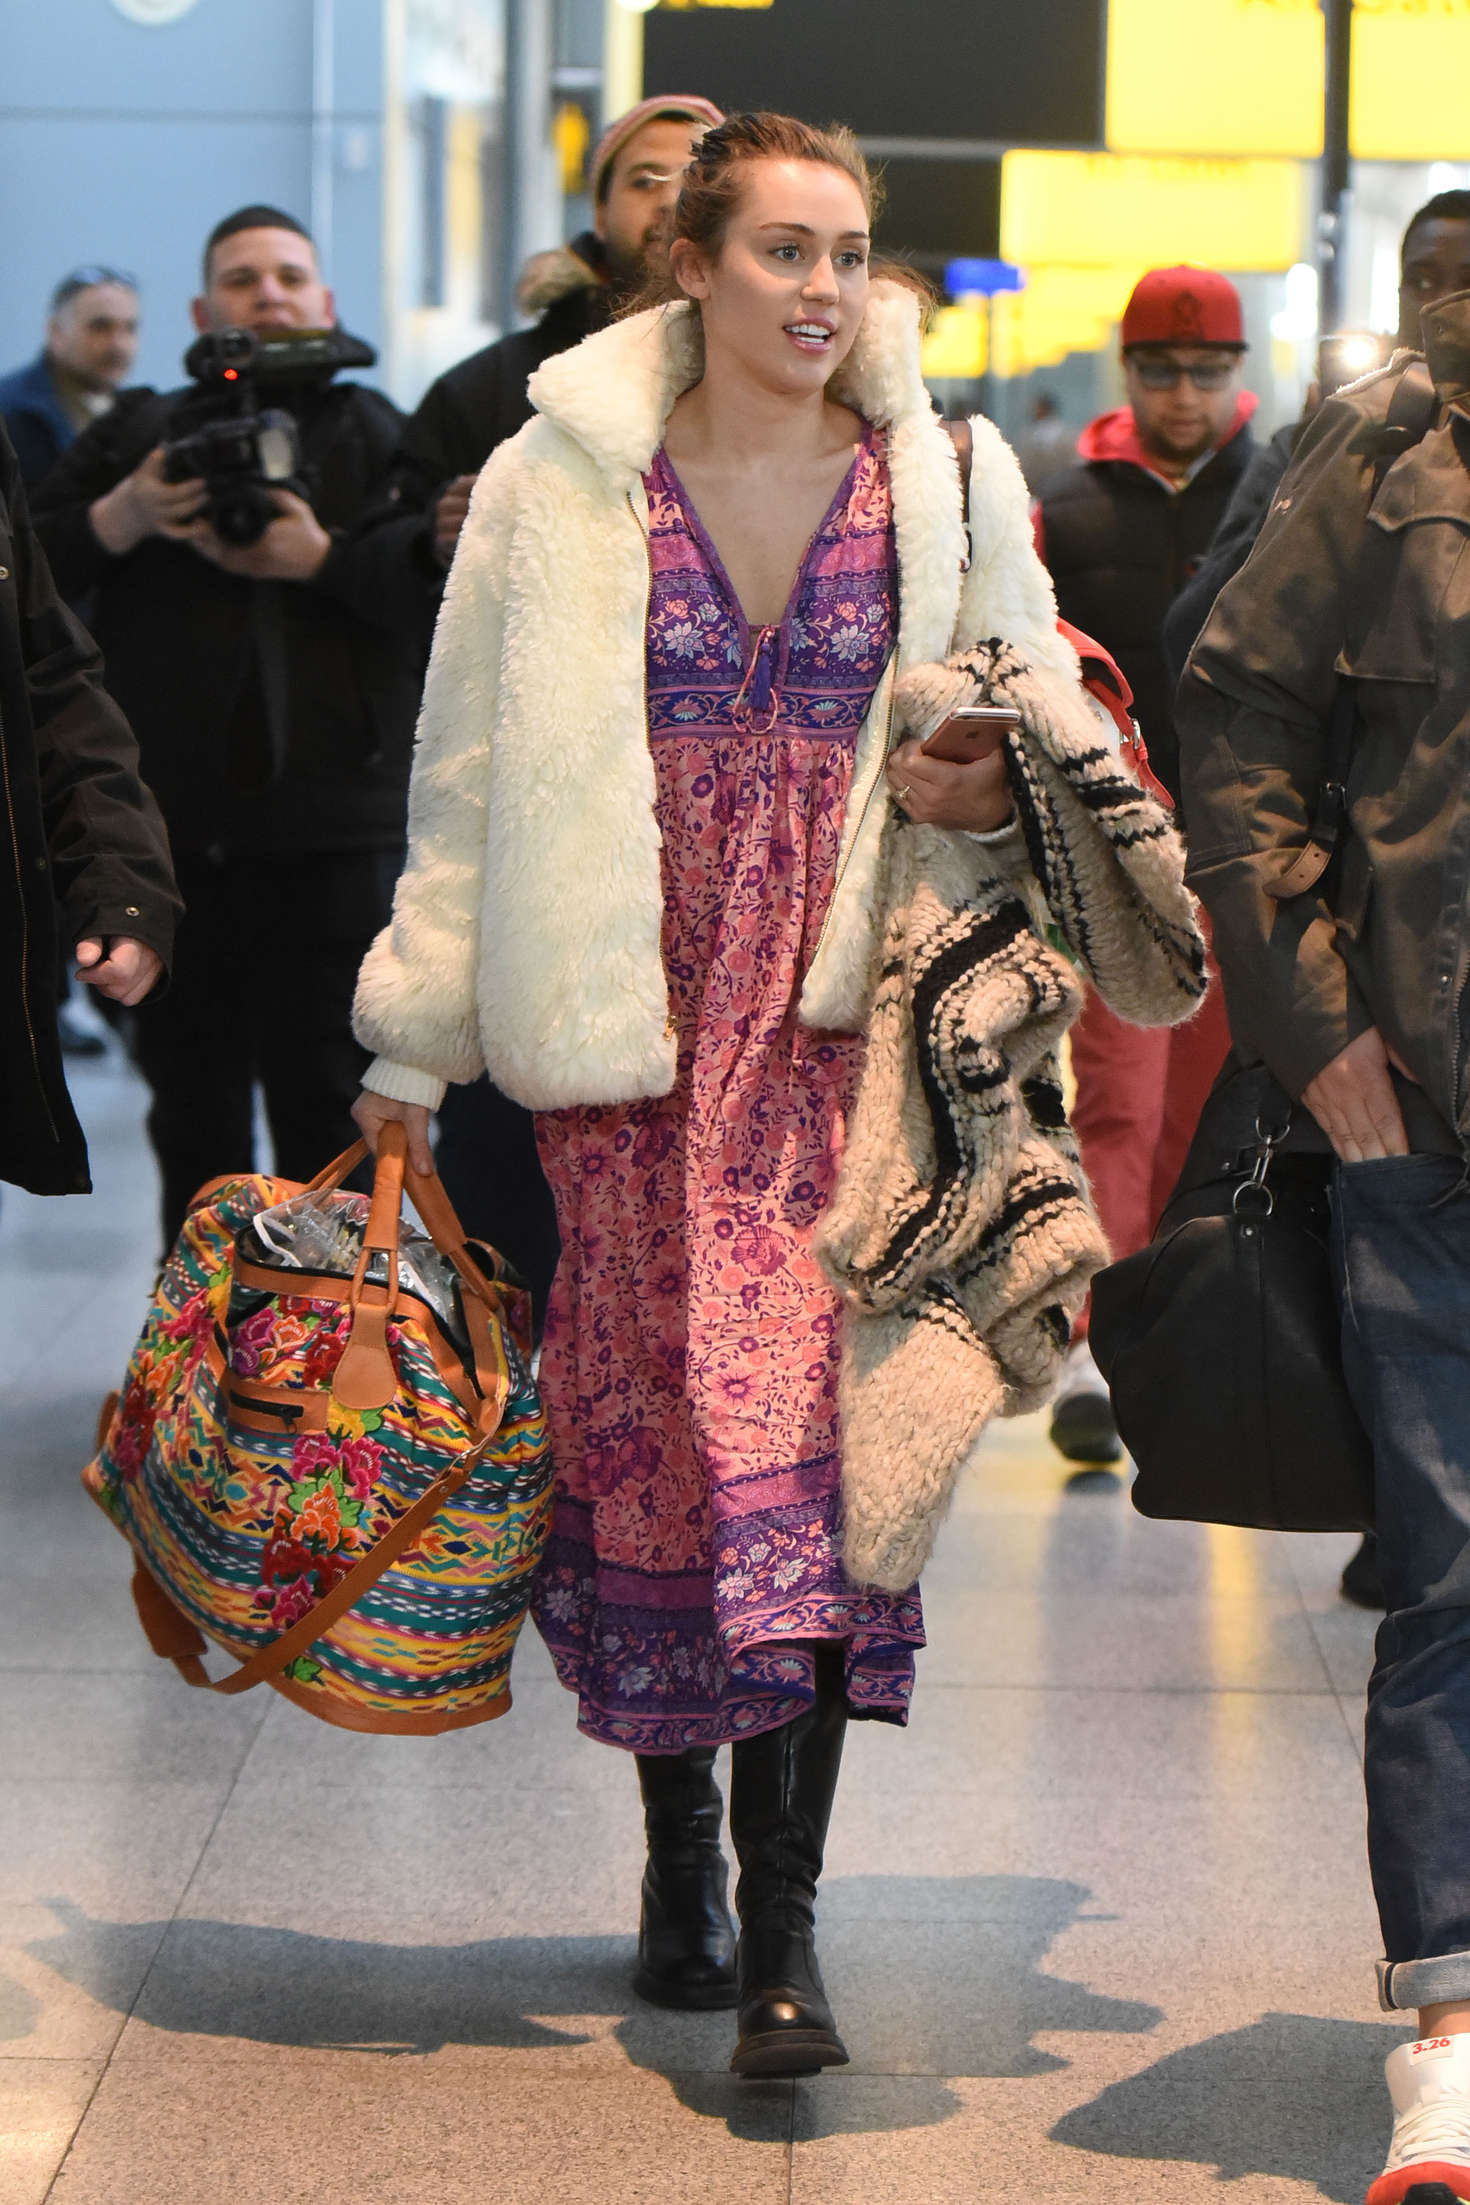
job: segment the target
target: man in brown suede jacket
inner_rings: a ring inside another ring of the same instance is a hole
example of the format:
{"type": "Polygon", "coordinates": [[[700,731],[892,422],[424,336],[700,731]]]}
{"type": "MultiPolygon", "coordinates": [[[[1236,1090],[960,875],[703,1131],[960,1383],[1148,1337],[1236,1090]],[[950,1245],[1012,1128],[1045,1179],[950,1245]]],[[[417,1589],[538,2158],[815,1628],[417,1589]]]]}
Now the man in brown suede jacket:
{"type": "Polygon", "coordinates": [[[1470,2194],[1470,290],[1426,307],[1420,319],[1435,405],[1426,434],[1405,428],[1397,399],[1408,356],[1330,399],[1304,436],[1248,564],[1220,596],[1182,682],[1178,714],[1191,881],[1208,906],[1237,1049],[1262,1060],[1325,1132],[1335,1153],[1333,1235],[1347,1379],[1373,1444],[1380,1559],[1387,1604],[1369,1696],[1365,1748],[1371,1865],[1387,1957],[1378,1968],[1384,2008],[1418,2010],[1420,2038],[1389,2055],[1394,2141],[1368,2205],[1417,2205],[1470,2194]],[[1333,867],[1299,893],[1269,893],[1306,846],[1328,773],[1327,732],[1341,679],[1351,683],[1354,734],[1345,781],[1346,826],[1333,867]]]}

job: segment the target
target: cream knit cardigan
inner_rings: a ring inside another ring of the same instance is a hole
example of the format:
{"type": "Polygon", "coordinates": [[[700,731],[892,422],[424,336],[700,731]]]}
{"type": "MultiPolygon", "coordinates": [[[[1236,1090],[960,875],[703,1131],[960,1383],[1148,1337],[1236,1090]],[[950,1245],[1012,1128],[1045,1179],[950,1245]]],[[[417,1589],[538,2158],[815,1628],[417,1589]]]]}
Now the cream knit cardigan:
{"type": "MultiPolygon", "coordinates": [[[[678,305],[632,316],[544,364],[529,386],[539,416],[492,456],[478,482],[445,594],[425,690],[410,794],[408,855],[390,922],[367,955],[356,996],[355,1032],[376,1057],[365,1083],[383,1095],[436,1107],[448,1081],[470,1081],[486,1068],[502,1091],[533,1109],[625,1102],[670,1091],[677,1057],[661,954],[662,884],[645,700],[645,623],[650,580],[643,480],[676,397],[699,377],[701,337],[693,309],[678,305]]],[[[900,580],[899,642],[859,738],[832,909],[799,999],[805,1023],[850,1032],[864,1027],[877,944],[876,893],[894,674],[947,656],[954,646],[997,635],[1023,648],[1033,663],[1076,680],[1076,659],[1056,631],[1053,591],[1033,547],[1026,492],[1014,457],[989,421],[975,418],[969,572],[953,444],[933,412],[920,374],[917,302],[909,291],[879,281],[833,392],[887,432],[900,580]]]]}

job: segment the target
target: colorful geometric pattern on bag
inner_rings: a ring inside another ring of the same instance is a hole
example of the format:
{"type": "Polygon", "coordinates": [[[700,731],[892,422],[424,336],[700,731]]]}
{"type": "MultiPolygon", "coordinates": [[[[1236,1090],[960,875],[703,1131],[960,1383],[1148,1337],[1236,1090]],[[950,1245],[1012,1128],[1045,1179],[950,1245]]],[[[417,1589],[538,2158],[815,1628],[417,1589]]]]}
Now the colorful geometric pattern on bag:
{"type": "MultiPolygon", "coordinates": [[[[402,1289],[385,1331],[397,1383],[382,1408],[347,1408],[330,1390],[353,1326],[349,1281],[265,1271],[248,1229],[252,1218],[301,1190],[259,1176],[228,1181],[193,1210],[162,1275],[116,1411],[84,1483],[132,1543],[142,1565],[180,1614],[244,1660],[277,1640],[337,1587],[476,1439],[472,1369],[427,1304],[402,1289]]],[[[325,1719],[353,1728],[436,1731],[491,1717],[509,1705],[509,1667],[549,1525],[551,1462],[526,1342],[514,1337],[523,1295],[504,1289],[510,1321],[489,1327],[506,1397],[492,1438],[466,1480],[362,1598],[268,1682],[325,1719]]]]}

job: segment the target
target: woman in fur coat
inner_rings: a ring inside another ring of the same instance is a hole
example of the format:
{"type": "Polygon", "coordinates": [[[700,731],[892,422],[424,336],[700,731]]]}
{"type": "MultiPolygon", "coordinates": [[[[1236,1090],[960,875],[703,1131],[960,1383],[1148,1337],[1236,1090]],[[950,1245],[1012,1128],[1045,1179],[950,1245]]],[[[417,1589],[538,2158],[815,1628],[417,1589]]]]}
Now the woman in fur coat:
{"type": "Polygon", "coordinates": [[[904,1722],[922,1630],[918,1598],[851,1583],[839,1557],[838,1302],[811,1253],[857,1085],[874,958],[877,851],[890,790],[912,818],[965,834],[1002,831],[1011,807],[1000,759],[953,766],[889,744],[898,672],[996,634],[1075,682],[1013,459],[988,422],[977,418],[968,547],[954,449],[920,380],[917,297],[868,271],[871,187],[856,141],[772,116],[735,116],[697,146],[674,220],[672,302],[636,314],[544,365],[530,385],[538,416],[482,472],[449,582],[427,683],[412,789],[408,869],[359,983],[357,1033],[377,1053],[357,1114],[366,1133],[403,1118],[416,1163],[428,1168],[427,1122],[446,1085],[481,1073],[534,1110],[564,1245],[541,1366],[560,1478],[536,1617],[588,1733],[636,1754],[649,1838],[637,1987],[664,2005],[739,2008],[736,2071],[787,2075],[845,2062],[812,1950],[815,1893],[847,1716],[904,1722]],[[739,1954],[726,1908],[714,1750],[731,1741],[739,1954]]]}

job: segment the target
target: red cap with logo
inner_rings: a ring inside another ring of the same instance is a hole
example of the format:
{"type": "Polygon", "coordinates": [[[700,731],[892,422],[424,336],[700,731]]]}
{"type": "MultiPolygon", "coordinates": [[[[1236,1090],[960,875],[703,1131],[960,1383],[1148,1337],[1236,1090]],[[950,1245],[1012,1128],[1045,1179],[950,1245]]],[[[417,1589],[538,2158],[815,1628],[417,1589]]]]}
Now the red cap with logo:
{"type": "Polygon", "coordinates": [[[1187,264],[1148,271],[1138,282],[1129,299],[1122,322],[1122,348],[1146,345],[1245,347],[1242,309],[1239,294],[1227,277],[1215,271],[1187,264]]]}

